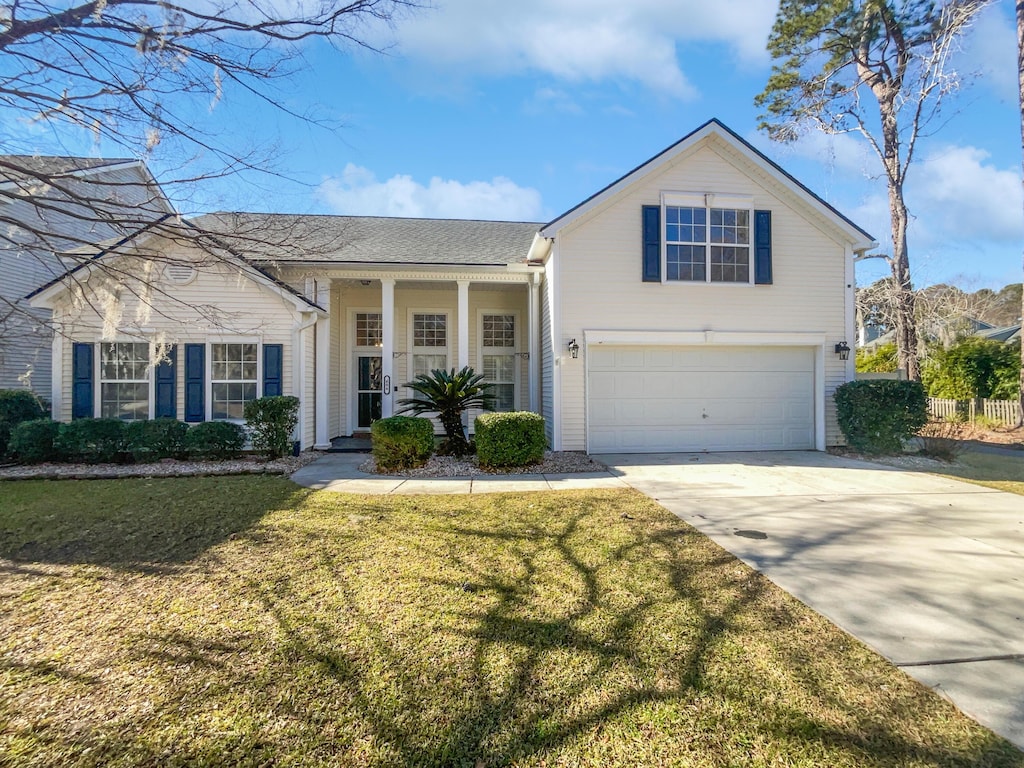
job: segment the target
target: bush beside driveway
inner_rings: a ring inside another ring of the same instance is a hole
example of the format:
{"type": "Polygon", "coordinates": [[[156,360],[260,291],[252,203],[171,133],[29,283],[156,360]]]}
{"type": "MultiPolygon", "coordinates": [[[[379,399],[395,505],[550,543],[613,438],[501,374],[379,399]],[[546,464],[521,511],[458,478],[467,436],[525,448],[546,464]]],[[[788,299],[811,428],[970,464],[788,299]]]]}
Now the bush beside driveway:
{"type": "Polygon", "coordinates": [[[15,764],[50,766],[248,765],[600,765],[1021,766],[1021,754],[642,495],[628,490],[515,495],[372,497],[307,491],[274,477],[4,483],[0,500],[0,752],[15,764]]]}

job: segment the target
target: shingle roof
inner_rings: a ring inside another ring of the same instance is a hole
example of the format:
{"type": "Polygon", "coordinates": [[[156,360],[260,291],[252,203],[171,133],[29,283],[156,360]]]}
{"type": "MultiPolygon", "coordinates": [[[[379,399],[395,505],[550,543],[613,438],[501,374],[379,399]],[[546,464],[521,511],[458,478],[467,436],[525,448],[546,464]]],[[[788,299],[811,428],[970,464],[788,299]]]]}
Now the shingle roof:
{"type": "Polygon", "coordinates": [[[11,181],[34,178],[33,174],[50,175],[67,174],[107,166],[135,162],[132,158],[89,158],[68,156],[20,155],[0,155],[0,180],[11,181]]]}
{"type": "Polygon", "coordinates": [[[201,216],[191,221],[197,228],[215,233],[248,259],[258,262],[367,263],[468,266],[503,265],[525,261],[540,223],[468,220],[316,215],[242,213],[215,213],[201,216]]]}

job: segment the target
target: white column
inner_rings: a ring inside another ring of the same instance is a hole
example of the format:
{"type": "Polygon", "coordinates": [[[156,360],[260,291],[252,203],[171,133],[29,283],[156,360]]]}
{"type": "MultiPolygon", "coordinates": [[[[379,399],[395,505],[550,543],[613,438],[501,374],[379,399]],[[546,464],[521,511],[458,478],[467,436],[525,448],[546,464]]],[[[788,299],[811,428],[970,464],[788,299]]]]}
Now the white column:
{"type": "Polygon", "coordinates": [[[389,417],[393,415],[395,383],[394,378],[394,296],[395,279],[381,279],[382,345],[382,380],[385,385],[385,390],[382,394],[382,417],[389,417]]]}
{"type": "Polygon", "coordinates": [[[315,440],[314,449],[325,450],[331,447],[329,431],[329,384],[331,340],[330,331],[330,280],[324,280],[322,284],[318,280],[316,288],[316,303],[328,312],[328,316],[317,318],[314,362],[315,370],[315,440]]]}
{"type": "Polygon", "coordinates": [[[528,302],[527,334],[528,342],[528,382],[529,410],[536,413],[540,413],[539,386],[540,341],[539,335],[541,326],[540,321],[540,274],[533,274],[529,285],[528,302]]]}
{"type": "Polygon", "coordinates": [[[469,280],[464,280],[457,281],[458,289],[458,359],[457,367],[461,369],[469,365],[469,280]]]}

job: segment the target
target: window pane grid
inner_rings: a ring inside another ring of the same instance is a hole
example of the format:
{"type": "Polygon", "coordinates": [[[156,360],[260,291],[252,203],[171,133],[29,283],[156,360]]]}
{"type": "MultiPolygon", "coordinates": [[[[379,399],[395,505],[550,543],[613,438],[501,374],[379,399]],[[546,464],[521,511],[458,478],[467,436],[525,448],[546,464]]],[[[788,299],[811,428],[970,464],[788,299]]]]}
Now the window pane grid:
{"type": "Polygon", "coordinates": [[[443,314],[415,314],[413,318],[413,347],[447,347],[447,316],[443,314]]]}
{"type": "Polygon", "coordinates": [[[257,380],[258,376],[257,347],[256,343],[220,343],[211,345],[211,418],[215,420],[244,420],[244,404],[257,398],[257,380]]]}
{"type": "Polygon", "coordinates": [[[101,343],[100,376],[100,415],[105,418],[116,418],[124,420],[146,420],[149,416],[149,344],[144,342],[101,343]]]}
{"type": "Polygon", "coordinates": [[[357,313],[356,318],[356,345],[364,347],[378,347],[382,346],[382,315],[379,313],[357,313]]]}
{"type": "Polygon", "coordinates": [[[482,347],[515,347],[515,315],[501,315],[484,315],[482,321],[483,329],[482,347]]]}
{"type": "Polygon", "coordinates": [[[665,206],[665,239],[666,280],[674,281],[721,282],[750,282],[750,211],[743,209],[709,208],[665,206]]]}

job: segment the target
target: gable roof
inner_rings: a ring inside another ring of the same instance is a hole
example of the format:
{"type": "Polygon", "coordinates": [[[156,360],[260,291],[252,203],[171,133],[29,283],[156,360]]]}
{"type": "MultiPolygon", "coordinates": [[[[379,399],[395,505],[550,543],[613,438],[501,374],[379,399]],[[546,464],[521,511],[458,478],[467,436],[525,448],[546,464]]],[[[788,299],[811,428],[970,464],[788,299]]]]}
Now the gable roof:
{"type": "MultiPolygon", "coordinates": [[[[96,268],[96,262],[132,241],[160,234],[159,229],[174,230],[184,227],[210,238],[211,243],[215,248],[234,260],[248,272],[250,277],[266,285],[275,291],[284,295],[293,302],[321,312],[326,312],[322,307],[295,289],[273,276],[264,269],[238,254],[221,241],[201,232],[187,220],[179,220],[176,214],[166,214],[125,237],[99,244],[93,249],[80,249],[75,252],[84,255],[90,253],[89,258],[38,288],[23,298],[31,302],[34,298],[38,302],[46,301],[67,288],[65,283],[68,278],[83,270],[90,270],[96,268]],[[163,226],[167,221],[174,221],[170,226],[163,226]]],[[[172,230],[171,237],[176,236],[172,230]]]]}
{"type": "Polygon", "coordinates": [[[38,175],[72,175],[85,171],[108,167],[142,162],[129,158],[89,158],[72,156],[24,155],[0,154],[0,176],[5,181],[32,180],[38,175]]]}
{"type": "Polygon", "coordinates": [[[250,261],[261,263],[374,264],[462,266],[500,266],[525,262],[533,239],[541,223],[524,222],[360,216],[240,213],[215,213],[198,217],[192,221],[199,229],[216,233],[250,261]]]}
{"type": "Polygon", "coordinates": [[[730,128],[716,118],[712,118],[661,152],[636,167],[586,199],[546,224],[540,230],[541,235],[550,238],[562,228],[610,198],[626,187],[705,139],[713,135],[722,139],[775,178],[821,214],[833,219],[855,245],[860,246],[854,250],[866,250],[876,245],[874,237],[861,228],[730,128]]]}

